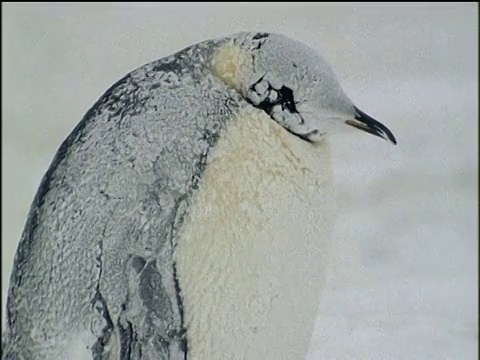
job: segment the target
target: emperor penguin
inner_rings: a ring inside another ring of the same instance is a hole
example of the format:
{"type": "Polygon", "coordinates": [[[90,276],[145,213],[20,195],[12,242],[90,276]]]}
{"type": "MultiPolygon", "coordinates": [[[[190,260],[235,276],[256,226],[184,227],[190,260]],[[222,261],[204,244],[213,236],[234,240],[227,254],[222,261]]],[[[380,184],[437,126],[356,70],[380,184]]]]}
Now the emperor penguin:
{"type": "Polygon", "coordinates": [[[244,32],[227,37],[204,41],[141,67],[126,75],[103,94],[60,146],[36,193],[16,254],[8,293],[6,327],[3,336],[3,359],[188,360],[286,360],[305,359],[313,331],[324,272],[325,256],[331,237],[334,208],[328,136],[355,128],[396,143],[392,132],[354,105],[342,90],[329,64],[310,47],[280,34],[244,32]]]}

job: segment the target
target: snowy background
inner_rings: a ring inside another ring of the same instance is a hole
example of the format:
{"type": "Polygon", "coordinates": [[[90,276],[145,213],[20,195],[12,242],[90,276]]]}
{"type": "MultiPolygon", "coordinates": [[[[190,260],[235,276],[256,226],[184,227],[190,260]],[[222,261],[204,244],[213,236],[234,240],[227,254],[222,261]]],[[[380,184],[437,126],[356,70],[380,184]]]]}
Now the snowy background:
{"type": "Polygon", "coordinates": [[[201,40],[245,30],[279,32],[302,41],[321,52],[332,65],[347,94],[362,109],[389,127],[397,137],[398,147],[364,133],[332,137],[338,202],[340,211],[315,333],[308,359],[477,359],[478,340],[478,4],[347,4],[155,4],[103,3],[67,5],[51,4],[3,4],[2,39],[2,325],[6,294],[14,253],[34,194],[59,145],[85,113],[108,87],[131,70],[201,40]]]}

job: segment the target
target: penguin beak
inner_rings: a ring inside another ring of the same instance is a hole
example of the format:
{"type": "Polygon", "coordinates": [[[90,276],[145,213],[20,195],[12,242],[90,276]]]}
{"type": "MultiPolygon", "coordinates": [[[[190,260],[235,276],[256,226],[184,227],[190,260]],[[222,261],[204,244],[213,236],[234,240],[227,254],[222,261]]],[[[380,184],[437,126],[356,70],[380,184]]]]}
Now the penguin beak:
{"type": "Polygon", "coordinates": [[[367,132],[374,135],[382,138],[396,145],[397,143],[395,138],[391,131],[385,126],[362,111],[355,107],[356,113],[354,120],[347,120],[346,124],[350,125],[356,128],[367,132]]]}

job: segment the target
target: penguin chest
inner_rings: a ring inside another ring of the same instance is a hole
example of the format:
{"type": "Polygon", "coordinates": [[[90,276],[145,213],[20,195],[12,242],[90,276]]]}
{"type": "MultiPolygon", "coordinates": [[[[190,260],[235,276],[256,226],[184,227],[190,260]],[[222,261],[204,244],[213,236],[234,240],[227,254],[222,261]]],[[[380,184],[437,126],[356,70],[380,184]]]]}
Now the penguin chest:
{"type": "Polygon", "coordinates": [[[324,258],[332,227],[332,193],[329,149],[327,143],[312,145],[287,132],[262,112],[250,108],[237,116],[226,129],[209,155],[207,165],[178,238],[175,256],[178,277],[184,309],[184,321],[187,331],[188,359],[303,359],[307,352],[316,317],[324,266],[324,258]]]}

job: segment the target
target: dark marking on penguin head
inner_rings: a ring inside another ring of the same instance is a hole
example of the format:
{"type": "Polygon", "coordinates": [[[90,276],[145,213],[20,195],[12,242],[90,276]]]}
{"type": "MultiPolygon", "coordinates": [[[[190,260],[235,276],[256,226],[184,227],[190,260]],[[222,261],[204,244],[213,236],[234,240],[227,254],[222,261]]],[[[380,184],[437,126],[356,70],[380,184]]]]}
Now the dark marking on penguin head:
{"type": "Polygon", "coordinates": [[[268,37],[270,35],[267,33],[257,33],[253,38],[253,40],[258,40],[263,39],[268,37]]]}

